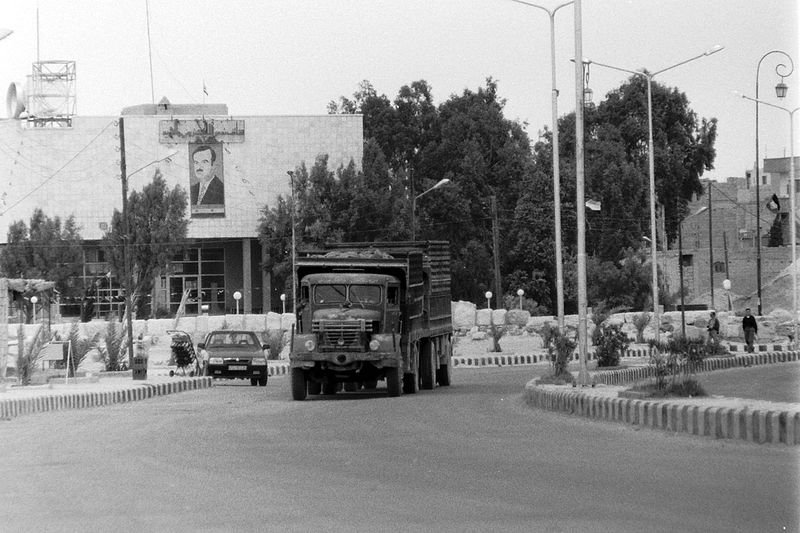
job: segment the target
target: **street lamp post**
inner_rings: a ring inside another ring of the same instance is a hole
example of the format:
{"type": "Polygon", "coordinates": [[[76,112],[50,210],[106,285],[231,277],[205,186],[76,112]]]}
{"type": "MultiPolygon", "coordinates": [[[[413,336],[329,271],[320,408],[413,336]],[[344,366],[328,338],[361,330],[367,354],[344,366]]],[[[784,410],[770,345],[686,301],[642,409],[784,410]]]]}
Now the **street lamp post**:
{"type": "MultiPolygon", "coordinates": [[[[790,138],[790,184],[789,188],[790,202],[790,225],[792,264],[792,273],[793,287],[792,294],[793,316],[792,324],[793,332],[793,343],[797,343],[797,283],[798,273],[796,243],[796,193],[795,172],[794,149],[794,113],[800,110],[800,107],[790,109],[744,95],[740,95],[745,99],[784,111],[789,114],[790,138]]],[[[778,93],[779,97],[784,97],[786,86],[781,83],[783,91],[778,93]]]]}
{"type": "Polygon", "coordinates": [[[428,189],[418,195],[413,196],[413,189],[412,192],[412,214],[411,218],[412,232],[412,241],[416,241],[416,201],[423,196],[432,191],[450,182],[450,179],[444,178],[428,189]]]}
{"type": "MultiPolygon", "coordinates": [[[[787,86],[783,83],[783,78],[792,74],[793,70],[793,62],[791,58],[787,53],[780,50],[773,50],[763,55],[758,63],[756,72],[755,95],[756,102],[755,111],[755,142],[756,146],[755,157],[755,177],[756,205],[756,265],[757,287],[757,308],[758,316],[762,316],[761,267],[761,244],[760,221],[760,174],[759,169],[760,165],[759,160],[759,108],[758,104],[759,92],[759,75],[761,64],[767,57],[773,54],[779,54],[784,56],[789,60],[790,64],[789,70],[782,73],[782,67],[786,69],[786,65],[779,63],[775,68],[776,73],[781,77],[781,82],[776,88],[777,93],[787,86]]],[[[779,98],[784,96],[778,94],[779,98]]]]}
{"type": "Polygon", "coordinates": [[[33,322],[35,325],[36,321],[36,305],[38,302],[38,297],[34,294],[30,299],[32,306],[33,322]]]}
{"type": "Polygon", "coordinates": [[[647,83],[648,140],[649,163],[648,167],[649,179],[649,184],[651,243],[652,296],[653,304],[654,322],[656,337],[660,337],[660,324],[658,292],[657,257],[656,199],[655,194],[654,151],[652,117],[652,80],[659,74],[690,62],[713,54],[722,50],[724,47],[718,45],[700,54],[652,73],[648,72],[644,69],[635,71],[593,61],[587,61],[588,63],[632,74],[646,79],[647,83]]]}
{"type": "Polygon", "coordinates": [[[297,275],[296,270],[296,247],[295,214],[295,196],[294,171],[286,171],[290,178],[291,192],[291,235],[292,240],[291,244],[292,262],[292,306],[293,312],[296,312],[297,275]]]}
{"type": "Polygon", "coordinates": [[[573,3],[572,1],[561,4],[551,10],[539,5],[521,0],[512,0],[512,1],[542,10],[547,13],[550,21],[551,73],[551,100],[552,122],[552,150],[554,217],[555,251],[556,275],[557,311],[559,332],[564,333],[564,294],[561,228],[560,179],[559,156],[559,141],[557,100],[559,92],[556,86],[555,28],[555,15],[558,10],[573,3]]]}
{"type": "Polygon", "coordinates": [[[522,310],[523,308],[523,302],[524,290],[520,288],[520,289],[517,290],[517,294],[519,298],[519,309],[522,310]]]}
{"type": "Polygon", "coordinates": [[[287,294],[283,293],[280,295],[280,299],[282,303],[282,313],[285,314],[286,312],[286,295],[287,294]]]}
{"type": "Polygon", "coordinates": [[[491,291],[487,291],[485,294],[485,295],[487,302],[487,309],[491,309],[491,305],[490,303],[493,295],[491,291]]]}
{"type": "Polygon", "coordinates": [[[239,301],[241,300],[242,296],[241,292],[240,291],[236,291],[233,293],[233,297],[236,303],[236,313],[238,316],[239,312],[239,301]]]}

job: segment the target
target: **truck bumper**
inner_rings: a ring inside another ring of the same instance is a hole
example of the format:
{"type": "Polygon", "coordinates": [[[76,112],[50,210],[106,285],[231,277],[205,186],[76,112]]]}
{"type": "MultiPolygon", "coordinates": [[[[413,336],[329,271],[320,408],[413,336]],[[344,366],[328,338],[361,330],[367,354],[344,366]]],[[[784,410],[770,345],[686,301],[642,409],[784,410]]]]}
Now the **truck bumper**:
{"type": "Polygon", "coordinates": [[[359,366],[360,363],[368,363],[377,368],[392,367],[400,367],[402,364],[402,358],[400,353],[363,352],[326,352],[322,353],[314,352],[304,352],[306,353],[290,354],[290,366],[293,368],[312,368],[323,362],[323,366],[338,367],[359,366]]]}

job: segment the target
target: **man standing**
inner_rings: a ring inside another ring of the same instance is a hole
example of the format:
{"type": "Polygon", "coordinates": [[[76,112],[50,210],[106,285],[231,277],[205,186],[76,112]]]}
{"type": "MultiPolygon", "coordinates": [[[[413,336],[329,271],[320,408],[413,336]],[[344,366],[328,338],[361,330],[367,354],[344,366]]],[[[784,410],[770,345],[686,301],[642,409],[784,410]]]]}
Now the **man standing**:
{"type": "Polygon", "coordinates": [[[756,320],[754,316],[752,316],[750,308],[745,309],[745,315],[743,319],[742,324],[746,346],[746,351],[751,353],[754,352],[754,339],[757,335],[758,328],[756,320]]]}
{"type": "Polygon", "coordinates": [[[708,340],[712,347],[712,353],[716,355],[719,339],[718,341],[720,325],[718,319],[717,320],[715,311],[710,311],[710,318],[707,327],[708,334],[709,336],[708,340]]]}
{"type": "Polygon", "coordinates": [[[191,205],[219,205],[224,204],[224,184],[214,171],[216,159],[216,154],[213,148],[207,145],[203,145],[196,147],[192,154],[193,169],[197,182],[192,184],[190,188],[190,193],[191,205]]]}

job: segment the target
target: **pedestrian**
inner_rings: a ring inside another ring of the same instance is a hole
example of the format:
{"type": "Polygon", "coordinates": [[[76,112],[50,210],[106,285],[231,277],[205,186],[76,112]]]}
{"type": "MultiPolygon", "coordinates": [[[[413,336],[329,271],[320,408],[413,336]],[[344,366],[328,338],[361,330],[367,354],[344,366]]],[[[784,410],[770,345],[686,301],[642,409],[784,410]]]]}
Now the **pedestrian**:
{"type": "Polygon", "coordinates": [[[712,346],[712,353],[716,354],[719,343],[719,332],[720,326],[719,321],[716,317],[715,311],[710,311],[710,318],[707,326],[708,336],[708,341],[712,346]]]}
{"type": "Polygon", "coordinates": [[[752,316],[750,308],[745,309],[745,315],[743,319],[742,324],[746,346],[746,351],[752,353],[754,352],[754,340],[757,336],[758,330],[757,322],[754,316],[752,316]]]}

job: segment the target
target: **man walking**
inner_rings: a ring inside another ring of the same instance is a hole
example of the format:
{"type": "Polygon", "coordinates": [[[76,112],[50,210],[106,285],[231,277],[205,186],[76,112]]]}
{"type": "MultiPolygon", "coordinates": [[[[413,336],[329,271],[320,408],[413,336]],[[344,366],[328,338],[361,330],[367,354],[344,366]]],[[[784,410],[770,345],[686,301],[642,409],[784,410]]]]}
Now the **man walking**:
{"type": "Polygon", "coordinates": [[[711,343],[712,354],[716,354],[719,343],[719,334],[720,326],[719,321],[716,317],[715,311],[710,311],[710,318],[707,326],[708,336],[708,341],[710,345],[711,343]]]}
{"type": "Polygon", "coordinates": [[[751,353],[754,352],[754,340],[757,335],[758,328],[756,320],[754,316],[752,316],[750,308],[745,309],[745,315],[743,319],[742,324],[746,346],[746,351],[751,353]]]}

